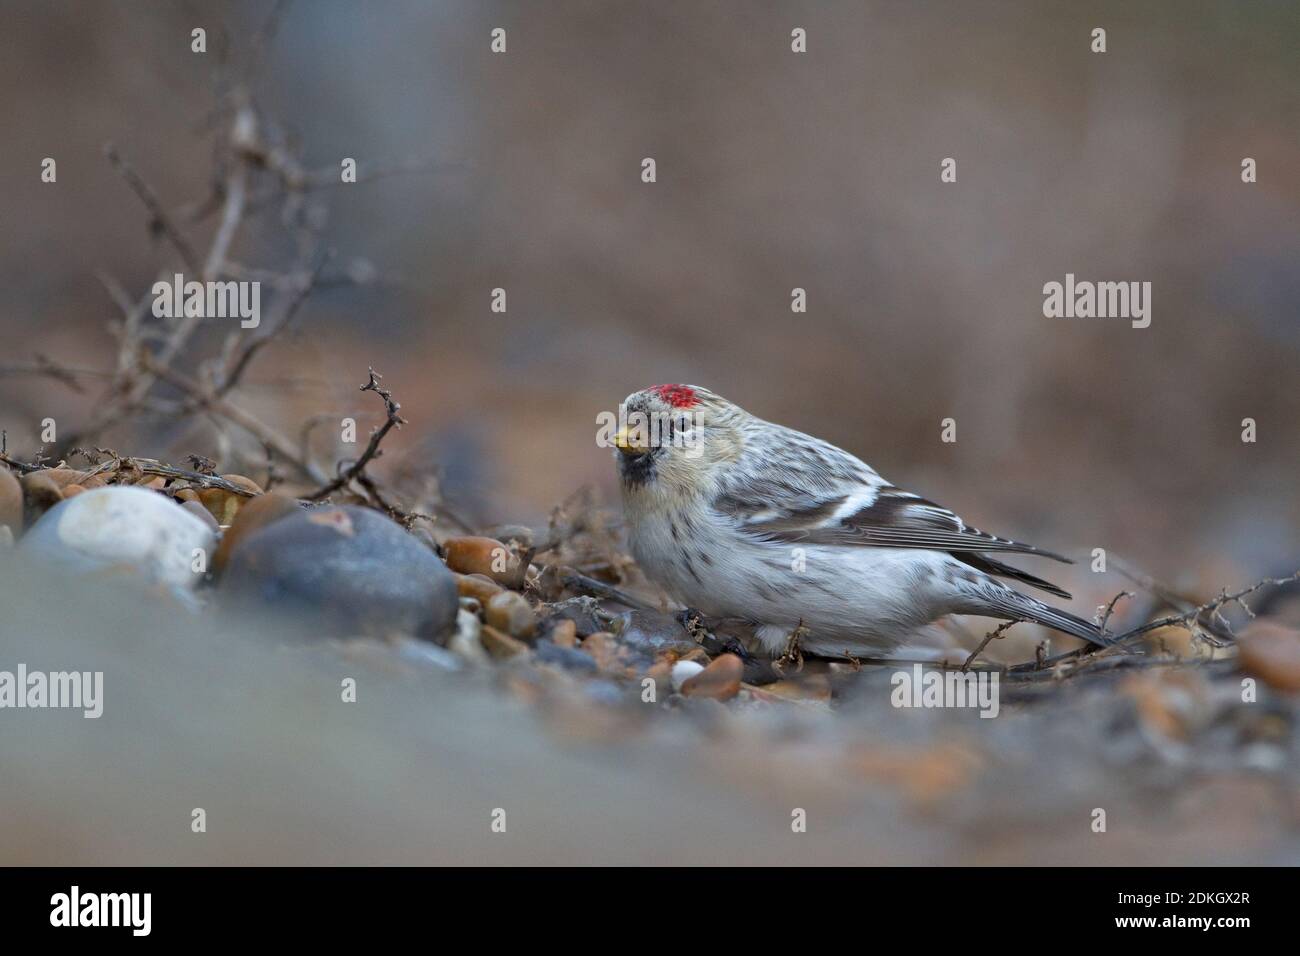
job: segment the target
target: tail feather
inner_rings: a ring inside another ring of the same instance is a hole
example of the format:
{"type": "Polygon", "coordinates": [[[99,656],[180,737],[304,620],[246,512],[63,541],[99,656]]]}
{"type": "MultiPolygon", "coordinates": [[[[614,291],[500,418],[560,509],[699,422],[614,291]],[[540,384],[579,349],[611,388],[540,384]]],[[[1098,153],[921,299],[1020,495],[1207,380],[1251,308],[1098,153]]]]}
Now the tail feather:
{"type": "Polygon", "coordinates": [[[1032,621],[1081,639],[1100,647],[1106,647],[1114,643],[1114,638],[1103,633],[1098,626],[1065,610],[1052,607],[1019,592],[990,581],[988,585],[979,589],[978,596],[982,601],[987,602],[983,611],[975,611],[1007,619],[1020,619],[1032,621]]]}

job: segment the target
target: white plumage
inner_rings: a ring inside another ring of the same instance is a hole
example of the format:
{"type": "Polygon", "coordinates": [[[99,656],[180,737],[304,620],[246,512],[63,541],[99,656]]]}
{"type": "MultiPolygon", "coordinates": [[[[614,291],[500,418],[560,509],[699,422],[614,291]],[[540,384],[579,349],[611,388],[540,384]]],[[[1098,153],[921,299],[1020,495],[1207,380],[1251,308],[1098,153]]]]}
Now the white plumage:
{"type": "Polygon", "coordinates": [[[891,485],[859,459],[819,439],[757,418],[706,389],[674,384],[630,394],[623,407],[628,415],[656,416],[669,424],[654,447],[620,432],[616,444],[631,551],[647,575],[685,605],[714,617],[739,618],[755,623],[758,640],[774,656],[784,651],[795,628],[802,625],[802,649],[827,656],[869,656],[892,649],[934,619],[953,612],[1033,621],[1097,643],[1106,643],[1097,626],[1005,586],[995,576],[1011,578],[1067,598],[1058,587],[990,556],[1001,552],[1039,555],[1065,561],[1061,556],[970,528],[949,510],[891,485]]]}

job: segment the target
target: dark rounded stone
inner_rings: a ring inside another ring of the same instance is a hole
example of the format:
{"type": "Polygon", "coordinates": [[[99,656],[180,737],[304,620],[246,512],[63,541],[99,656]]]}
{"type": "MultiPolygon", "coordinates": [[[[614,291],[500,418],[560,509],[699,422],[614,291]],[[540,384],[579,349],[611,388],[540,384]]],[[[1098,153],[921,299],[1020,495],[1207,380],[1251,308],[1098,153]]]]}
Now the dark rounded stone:
{"type": "Polygon", "coordinates": [[[680,622],[673,616],[656,611],[639,609],[625,612],[616,616],[614,629],[621,642],[637,650],[652,656],[669,650],[684,655],[698,646],[680,622]]]}
{"type": "Polygon", "coordinates": [[[371,509],[354,506],[330,506],[284,516],[246,536],[232,551],[222,579],[223,590],[236,599],[257,599],[286,610],[315,631],[337,636],[406,634],[436,640],[444,639],[454,627],[459,604],[455,577],[435,554],[390,519],[371,509]]]}
{"type": "Polygon", "coordinates": [[[585,673],[594,673],[597,669],[596,663],[591,656],[578,650],[559,646],[548,640],[539,640],[535,646],[536,659],[539,663],[552,664],[570,670],[585,673]]]}

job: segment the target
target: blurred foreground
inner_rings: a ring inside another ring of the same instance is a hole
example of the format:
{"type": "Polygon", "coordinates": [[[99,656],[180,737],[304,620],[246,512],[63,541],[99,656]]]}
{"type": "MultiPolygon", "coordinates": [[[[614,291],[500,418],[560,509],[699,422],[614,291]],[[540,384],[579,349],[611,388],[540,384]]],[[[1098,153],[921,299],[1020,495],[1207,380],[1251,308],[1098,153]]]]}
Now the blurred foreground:
{"type": "Polygon", "coordinates": [[[842,681],[839,706],[787,701],[728,708],[711,700],[644,705],[638,684],[582,680],[520,659],[489,672],[446,671],[449,656],[415,643],[306,642],[284,636],[273,620],[190,614],[118,582],[99,586],[47,578],[7,560],[0,568],[0,664],[104,672],[104,716],[85,720],[79,711],[9,711],[0,743],[0,861],[6,864],[745,863],[1295,863],[1300,860],[1296,702],[1262,688],[1259,704],[1241,704],[1239,679],[1219,664],[1173,672],[1115,673],[1003,690],[1001,714],[893,709],[886,674],[878,669],[842,681]],[[357,679],[357,702],[341,703],[340,681],[357,679]],[[189,829],[194,807],[206,809],[207,833],[189,829]],[[790,831],[795,807],[807,811],[807,833],[790,831]],[[492,813],[506,810],[507,833],[491,832],[492,813]],[[1095,807],[1106,810],[1106,833],[1091,831],[1095,807]]]}

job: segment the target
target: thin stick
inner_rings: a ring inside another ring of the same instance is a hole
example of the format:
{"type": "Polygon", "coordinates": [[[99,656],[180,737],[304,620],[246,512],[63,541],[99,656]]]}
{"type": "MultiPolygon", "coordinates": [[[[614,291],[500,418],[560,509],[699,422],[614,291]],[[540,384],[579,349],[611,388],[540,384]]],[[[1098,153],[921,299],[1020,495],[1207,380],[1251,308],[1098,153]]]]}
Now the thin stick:
{"type": "Polygon", "coordinates": [[[198,272],[198,259],[192,248],[154,193],[152,189],[139,175],[131,165],[122,158],[115,145],[110,142],[104,146],[105,153],[114,170],[120,174],[146,207],[151,217],[151,224],[165,235],[179,254],[187,269],[192,272],[198,272]]]}
{"type": "Polygon", "coordinates": [[[343,488],[363,473],[367,465],[381,454],[380,445],[384,437],[394,428],[399,428],[407,422],[399,415],[400,405],[393,400],[390,391],[380,387],[378,383],[383,378],[370,367],[368,382],[360,387],[360,391],[373,391],[383,400],[386,412],[386,420],[382,425],[372,431],[366,448],[355,462],[314,492],[304,496],[304,500],[318,501],[343,488]]]}
{"type": "Polygon", "coordinates": [[[995,639],[1001,638],[1010,628],[1023,621],[1023,619],[1014,619],[1002,623],[992,631],[986,634],[976,649],[968,657],[960,669],[964,672],[968,671],[973,663],[990,643],[995,639]]]}

